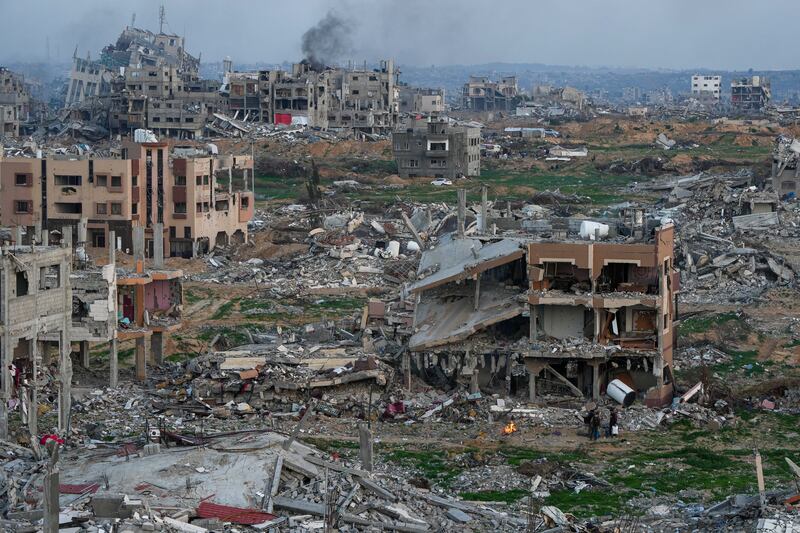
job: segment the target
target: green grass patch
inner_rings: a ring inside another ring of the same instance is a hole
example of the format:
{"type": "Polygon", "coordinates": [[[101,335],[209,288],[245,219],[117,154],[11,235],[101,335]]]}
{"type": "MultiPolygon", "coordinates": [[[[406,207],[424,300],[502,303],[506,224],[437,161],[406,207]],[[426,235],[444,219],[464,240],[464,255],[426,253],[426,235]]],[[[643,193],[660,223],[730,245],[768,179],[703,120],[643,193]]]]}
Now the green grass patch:
{"type": "Polygon", "coordinates": [[[544,504],[555,506],[564,512],[573,514],[580,518],[586,518],[597,516],[632,514],[627,502],[638,493],[633,491],[625,490],[619,492],[607,490],[593,490],[585,489],[576,494],[573,490],[560,490],[554,491],[545,499],[544,504]]]}
{"type": "Polygon", "coordinates": [[[227,302],[221,305],[211,317],[211,320],[220,320],[229,317],[234,307],[237,303],[239,299],[235,299],[227,302]]]}
{"type": "Polygon", "coordinates": [[[418,471],[427,479],[443,487],[449,487],[453,479],[462,472],[462,468],[449,462],[446,453],[441,451],[412,451],[401,449],[395,449],[386,453],[386,459],[395,462],[414,468],[418,471]]]}
{"type": "Polygon", "coordinates": [[[732,312],[716,314],[693,316],[681,322],[678,330],[681,335],[697,334],[706,332],[715,327],[730,321],[741,320],[737,314],[732,312]]]}
{"type": "Polygon", "coordinates": [[[534,461],[542,459],[546,459],[551,462],[562,463],[567,463],[580,461],[586,459],[586,454],[578,450],[557,452],[547,452],[526,448],[506,446],[497,451],[500,455],[506,458],[507,462],[511,465],[517,466],[526,461],[534,461]]]}

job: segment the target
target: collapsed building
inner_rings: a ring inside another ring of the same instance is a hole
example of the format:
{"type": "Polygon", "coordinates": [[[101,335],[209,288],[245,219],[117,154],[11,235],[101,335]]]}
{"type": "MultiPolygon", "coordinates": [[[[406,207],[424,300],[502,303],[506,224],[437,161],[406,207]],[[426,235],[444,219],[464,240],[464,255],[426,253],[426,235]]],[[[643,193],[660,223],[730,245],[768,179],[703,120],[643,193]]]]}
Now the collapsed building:
{"type": "Polygon", "coordinates": [[[490,232],[485,200],[471,236],[465,235],[465,192],[461,191],[457,230],[423,253],[418,270],[419,279],[405,288],[415,299],[414,333],[408,342],[417,370],[426,374],[439,367],[456,379],[469,381],[472,393],[481,388],[501,388],[507,394],[526,390],[531,401],[554,393],[599,399],[614,381],[616,388],[621,383],[650,406],[670,403],[673,389],[672,362],[676,294],[679,279],[673,265],[673,224],[645,218],[643,210],[634,210],[619,219],[607,219],[598,222],[575,218],[512,221],[507,218],[496,219],[490,232]]]}
{"type": "Polygon", "coordinates": [[[445,117],[434,117],[422,119],[410,119],[402,126],[392,133],[392,144],[399,175],[403,177],[430,176],[441,178],[454,178],[464,176],[480,176],[480,125],[472,122],[458,122],[445,117]]]}
{"type": "Polygon", "coordinates": [[[163,135],[189,139],[202,136],[207,115],[221,109],[224,101],[219,92],[220,83],[213,80],[202,80],[199,76],[199,59],[186,52],[183,37],[162,32],[156,33],[129,26],[124,29],[115,43],[104,48],[99,59],[81,58],[74,54],[65,104],[68,118],[94,122],[115,132],[132,134],[135,129],[148,129],[163,135]]]}
{"type": "Polygon", "coordinates": [[[519,93],[517,80],[516,76],[504,76],[498,81],[491,81],[488,76],[470,76],[469,80],[464,85],[462,89],[462,106],[465,110],[478,111],[508,111],[512,109],[512,102],[519,93]]]}
{"type": "Polygon", "coordinates": [[[293,65],[291,73],[281,70],[263,70],[255,72],[232,72],[227,74],[228,110],[234,119],[281,124],[306,124],[310,127],[326,130],[348,130],[369,134],[388,134],[396,124],[399,112],[398,75],[392,60],[384,60],[377,69],[350,67],[313,67],[307,60],[293,65]]]}
{"type": "Polygon", "coordinates": [[[797,164],[800,159],[800,141],[791,137],[781,135],[776,138],[774,145],[771,176],[772,186],[775,191],[781,196],[789,195],[796,196],[799,189],[798,184],[800,181],[800,165],[797,164]]]}
{"type": "Polygon", "coordinates": [[[4,67],[0,67],[0,137],[16,137],[20,135],[20,125],[30,119],[30,94],[24,83],[24,78],[4,67]]]}
{"type": "Polygon", "coordinates": [[[136,226],[147,228],[147,251],[152,251],[155,239],[154,224],[161,224],[164,229],[163,239],[169,256],[192,257],[231,242],[246,242],[247,224],[253,213],[252,171],[253,161],[250,155],[215,155],[204,149],[186,148],[158,141],[151,135],[142,143],[126,142],[117,158],[96,158],[89,156],[64,156],[52,154],[40,158],[26,157],[0,158],[0,224],[7,226],[25,226],[28,235],[38,235],[41,228],[57,232],[65,226],[77,227],[82,220],[88,225],[86,246],[100,248],[110,246],[109,232],[114,231],[123,249],[133,248],[132,233],[136,226]]]}

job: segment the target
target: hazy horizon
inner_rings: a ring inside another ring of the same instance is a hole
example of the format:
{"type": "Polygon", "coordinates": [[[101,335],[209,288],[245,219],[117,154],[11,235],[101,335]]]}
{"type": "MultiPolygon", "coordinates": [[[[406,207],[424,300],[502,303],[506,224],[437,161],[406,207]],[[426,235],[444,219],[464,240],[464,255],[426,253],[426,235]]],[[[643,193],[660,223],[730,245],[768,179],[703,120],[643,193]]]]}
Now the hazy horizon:
{"type": "Polygon", "coordinates": [[[474,0],[310,0],[292,5],[246,0],[228,4],[203,0],[134,0],[114,5],[105,0],[33,0],[25,3],[4,1],[1,5],[6,21],[14,21],[0,35],[0,63],[46,60],[48,40],[51,61],[69,61],[76,47],[80,56],[98,57],[101,49],[114,41],[136,13],[136,27],[158,31],[158,6],[166,5],[166,31],[186,35],[187,51],[207,61],[218,61],[229,55],[236,63],[278,63],[302,60],[304,34],[324,20],[338,24],[322,24],[308,38],[324,40],[331,61],[373,62],[392,57],[397,63],[416,66],[536,63],[549,66],[663,70],[791,70],[799,68],[790,32],[775,32],[769,16],[771,12],[789,20],[800,14],[800,2],[774,0],[765,5],[737,0],[722,0],[657,2],[649,0],[608,0],[601,5],[587,1],[548,5],[512,0],[492,9],[474,0]],[[331,31],[339,31],[335,39],[330,39],[331,31]]]}

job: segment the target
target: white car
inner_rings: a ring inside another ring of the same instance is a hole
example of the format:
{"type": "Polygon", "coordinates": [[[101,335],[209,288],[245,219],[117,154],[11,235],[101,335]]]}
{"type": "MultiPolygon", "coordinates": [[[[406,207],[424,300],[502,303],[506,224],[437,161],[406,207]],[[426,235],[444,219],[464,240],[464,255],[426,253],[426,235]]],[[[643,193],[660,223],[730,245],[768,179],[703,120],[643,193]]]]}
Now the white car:
{"type": "Polygon", "coordinates": [[[451,180],[443,178],[437,178],[431,182],[431,185],[438,186],[448,186],[453,184],[451,180]]]}

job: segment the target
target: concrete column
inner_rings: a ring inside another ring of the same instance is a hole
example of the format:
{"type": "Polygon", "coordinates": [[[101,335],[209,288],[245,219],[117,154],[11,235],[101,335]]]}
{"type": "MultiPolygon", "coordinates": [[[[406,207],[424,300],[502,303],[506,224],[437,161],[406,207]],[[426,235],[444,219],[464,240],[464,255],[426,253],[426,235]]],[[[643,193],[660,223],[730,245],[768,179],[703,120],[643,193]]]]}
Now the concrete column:
{"type": "Polygon", "coordinates": [[[46,230],[42,230],[40,234],[41,236],[41,242],[43,246],[48,246],[49,244],[49,232],[46,230]]]}
{"type": "Polygon", "coordinates": [[[164,361],[164,355],[166,344],[166,335],[162,332],[154,332],[151,337],[151,354],[152,360],[155,365],[161,365],[164,361]]]}
{"type": "Polygon", "coordinates": [[[15,231],[15,244],[18,246],[22,245],[23,237],[23,227],[21,226],[16,226],[15,231]]]}
{"type": "Polygon", "coordinates": [[[88,222],[88,218],[82,217],[78,224],[78,243],[84,243],[87,241],[87,237],[88,229],[87,230],[88,222]]]}
{"type": "Polygon", "coordinates": [[[457,219],[458,224],[457,227],[457,233],[458,237],[463,238],[465,231],[466,203],[466,189],[460,188],[457,192],[458,196],[457,219]]]}
{"type": "Polygon", "coordinates": [[[58,465],[59,455],[58,445],[53,441],[48,441],[47,450],[49,457],[43,484],[44,507],[43,526],[42,533],[58,533],[60,508],[59,499],[59,482],[60,474],[58,465]]]}
{"type": "Polygon", "coordinates": [[[532,373],[529,373],[529,402],[536,402],[536,375],[532,373]]]}
{"type": "Polygon", "coordinates": [[[110,377],[109,384],[111,388],[116,388],[118,385],[118,342],[115,336],[110,342],[109,348],[110,370],[110,377]]]}
{"type": "MultiPolygon", "coordinates": [[[[8,420],[7,403],[11,396],[10,382],[11,378],[10,373],[8,369],[12,361],[12,353],[11,338],[9,334],[0,335],[0,371],[0,438],[7,439],[8,435],[8,420]]],[[[4,322],[8,314],[8,307],[9,297],[8,290],[4,289],[0,291],[0,306],[1,304],[0,312],[4,322]]],[[[7,268],[0,271],[0,284],[4,287],[9,287],[9,273],[7,268]]]]}
{"type": "Polygon", "coordinates": [[[600,375],[599,371],[600,361],[590,363],[592,367],[592,398],[596,401],[600,399],[600,375]]]}
{"type": "Polygon", "coordinates": [[[146,381],[146,363],[150,356],[150,344],[145,336],[136,338],[135,363],[136,381],[146,381]]]}
{"type": "Polygon", "coordinates": [[[73,241],[72,236],[73,231],[71,225],[62,226],[62,247],[72,248],[73,241]]]}
{"type": "Polygon", "coordinates": [[[145,253],[144,250],[144,226],[135,226],[132,228],[133,254],[134,264],[140,260],[144,260],[145,253]]]}
{"type": "Polygon", "coordinates": [[[164,264],[164,250],[163,227],[163,223],[157,223],[153,225],[153,268],[158,269],[163,268],[164,264]]]}
{"type": "Polygon", "coordinates": [[[479,384],[478,380],[479,370],[478,368],[473,368],[472,373],[470,380],[469,390],[470,394],[474,394],[479,392],[479,384]]]}
{"type": "Polygon", "coordinates": [[[364,422],[359,425],[359,455],[363,470],[370,472],[373,470],[373,441],[371,431],[364,422]]]}
{"type": "Polygon", "coordinates": [[[116,264],[115,258],[116,246],[116,238],[115,231],[111,230],[113,231],[109,231],[109,240],[108,253],[109,255],[108,260],[109,264],[116,264]]]}
{"type": "Polygon", "coordinates": [[[32,441],[38,433],[38,403],[37,392],[38,382],[37,378],[38,374],[40,358],[39,351],[39,342],[35,339],[31,341],[32,351],[31,349],[32,374],[30,380],[30,387],[28,395],[28,426],[32,441]]]}
{"type": "Polygon", "coordinates": [[[69,418],[71,407],[71,383],[72,375],[71,348],[67,332],[62,330],[60,334],[59,345],[59,354],[60,358],[59,363],[59,431],[63,434],[67,429],[69,425],[69,418]]]}
{"type": "Polygon", "coordinates": [[[483,235],[487,232],[488,224],[488,187],[483,184],[481,191],[482,195],[481,202],[481,220],[480,231],[483,235]]]}
{"type": "Polygon", "coordinates": [[[81,341],[79,344],[80,362],[81,366],[86,369],[90,368],[90,346],[88,341],[81,341]]]}

